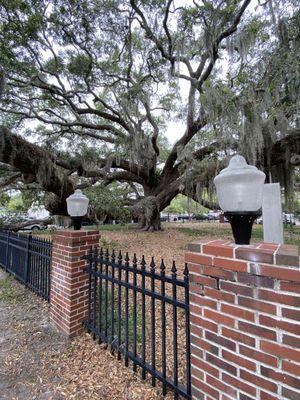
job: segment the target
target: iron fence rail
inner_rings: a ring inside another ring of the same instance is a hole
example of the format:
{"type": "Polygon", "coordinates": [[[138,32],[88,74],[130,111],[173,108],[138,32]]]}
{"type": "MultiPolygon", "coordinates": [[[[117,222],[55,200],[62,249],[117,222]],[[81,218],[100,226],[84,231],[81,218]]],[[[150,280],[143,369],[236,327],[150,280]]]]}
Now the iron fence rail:
{"type": "Polygon", "coordinates": [[[16,233],[8,231],[0,231],[0,265],[3,269],[11,274],[17,279],[39,296],[49,302],[50,300],[50,273],[51,265],[52,241],[48,239],[34,237],[31,235],[16,233]]]}
{"type": "Polygon", "coordinates": [[[189,278],[187,265],[185,267],[182,278],[178,278],[176,266],[174,261],[170,275],[166,275],[166,268],[163,261],[159,264],[158,273],[153,257],[148,269],[144,256],[139,265],[135,254],[131,263],[128,254],[123,258],[121,251],[117,257],[114,251],[110,254],[97,249],[92,249],[86,257],[88,265],[85,271],[89,274],[88,294],[88,309],[85,327],[94,337],[110,346],[110,350],[117,353],[119,359],[124,358],[126,367],[131,359],[134,372],[140,367],[143,380],[149,373],[153,387],[158,379],[162,384],[162,391],[165,396],[168,388],[174,390],[174,399],[181,397],[191,399],[189,309],[189,278]]]}

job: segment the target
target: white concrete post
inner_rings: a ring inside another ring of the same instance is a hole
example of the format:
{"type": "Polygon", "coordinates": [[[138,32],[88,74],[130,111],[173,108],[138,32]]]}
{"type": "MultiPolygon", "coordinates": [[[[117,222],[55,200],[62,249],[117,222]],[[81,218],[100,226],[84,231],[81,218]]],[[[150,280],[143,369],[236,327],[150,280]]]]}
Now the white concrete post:
{"type": "Polygon", "coordinates": [[[283,232],[282,209],[281,202],[281,198],[280,185],[281,184],[277,183],[264,184],[263,195],[263,201],[262,208],[263,220],[264,242],[271,243],[277,243],[284,244],[283,232]]]}

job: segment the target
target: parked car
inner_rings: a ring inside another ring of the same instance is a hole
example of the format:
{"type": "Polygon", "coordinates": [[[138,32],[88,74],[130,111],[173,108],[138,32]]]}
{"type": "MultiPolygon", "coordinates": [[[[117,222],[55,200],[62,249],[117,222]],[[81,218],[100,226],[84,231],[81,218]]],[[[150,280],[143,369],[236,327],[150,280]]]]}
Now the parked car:
{"type": "Polygon", "coordinates": [[[204,213],[202,214],[196,214],[194,217],[195,220],[200,221],[204,221],[208,220],[208,215],[204,213]]]}
{"type": "Polygon", "coordinates": [[[262,216],[258,218],[255,220],[256,225],[257,224],[263,224],[263,220],[262,216]]]}
{"type": "Polygon", "coordinates": [[[164,216],[160,216],[160,221],[163,222],[168,222],[168,216],[162,215],[164,216]]]}
{"type": "Polygon", "coordinates": [[[161,213],[160,217],[160,221],[163,222],[173,222],[178,220],[178,217],[176,215],[161,213]]]}
{"type": "Polygon", "coordinates": [[[296,225],[296,223],[294,214],[290,213],[283,213],[283,223],[287,224],[296,225]]]}
{"type": "Polygon", "coordinates": [[[220,214],[221,213],[209,212],[207,215],[207,220],[211,221],[215,221],[219,220],[220,214]]]}
{"type": "Polygon", "coordinates": [[[181,221],[187,220],[191,220],[195,219],[195,216],[193,214],[187,215],[189,214],[181,214],[183,215],[178,215],[178,220],[183,220],[181,221]]]}
{"type": "Polygon", "coordinates": [[[47,225],[39,224],[35,223],[31,225],[26,225],[26,226],[19,229],[17,230],[20,231],[24,231],[22,230],[31,231],[38,231],[47,229],[47,225]]]}

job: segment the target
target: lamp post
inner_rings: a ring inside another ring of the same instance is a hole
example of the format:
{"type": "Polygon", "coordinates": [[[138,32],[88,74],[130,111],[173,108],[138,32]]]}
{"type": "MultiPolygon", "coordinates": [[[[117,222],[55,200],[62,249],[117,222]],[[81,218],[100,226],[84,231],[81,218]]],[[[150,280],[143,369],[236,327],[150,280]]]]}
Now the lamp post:
{"type": "Polygon", "coordinates": [[[214,182],[216,188],[219,204],[223,211],[225,216],[230,222],[236,244],[244,244],[248,245],[250,241],[253,223],[256,218],[261,215],[261,211],[263,191],[263,187],[265,179],[265,174],[254,166],[248,165],[244,157],[235,154],[231,159],[228,167],[224,169],[215,177],[214,182]]]}
{"type": "Polygon", "coordinates": [[[70,216],[73,221],[74,230],[80,230],[82,225],[82,219],[84,215],[86,215],[88,207],[89,201],[89,200],[86,196],[82,194],[81,190],[77,189],[75,192],[66,199],[67,203],[67,209],[70,216]]]}

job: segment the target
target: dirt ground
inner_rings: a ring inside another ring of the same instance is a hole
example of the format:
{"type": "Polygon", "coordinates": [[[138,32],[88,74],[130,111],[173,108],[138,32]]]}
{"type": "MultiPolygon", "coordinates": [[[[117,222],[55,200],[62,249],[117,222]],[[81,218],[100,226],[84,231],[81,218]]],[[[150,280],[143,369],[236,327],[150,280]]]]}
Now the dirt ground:
{"type": "MultiPolygon", "coordinates": [[[[102,345],[97,345],[87,333],[70,342],[54,331],[49,322],[49,306],[0,269],[0,399],[7,400],[61,400],[110,399],[114,400],[157,399],[163,399],[161,387],[152,388],[149,379],[142,381],[139,374],[134,374],[131,369],[124,366],[124,361],[119,361],[102,345]]],[[[148,259],[153,255],[158,259],[164,258],[167,266],[167,272],[171,267],[172,258],[176,260],[179,271],[183,271],[183,257],[187,244],[194,238],[184,233],[168,229],[162,232],[152,233],[139,233],[135,231],[121,232],[103,232],[101,238],[101,245],[117,250],[128,251],[131,258],[136,251],[138,258],[144,254],[148,259]]],[[[165,399],[174,398],[170,392],[165,399]]]]}

